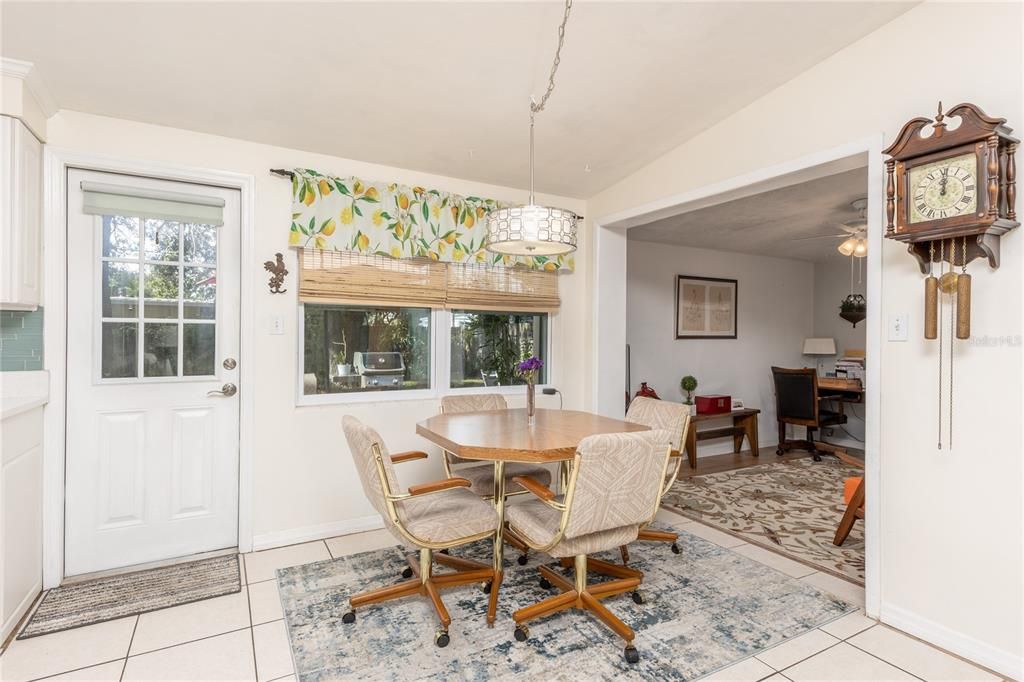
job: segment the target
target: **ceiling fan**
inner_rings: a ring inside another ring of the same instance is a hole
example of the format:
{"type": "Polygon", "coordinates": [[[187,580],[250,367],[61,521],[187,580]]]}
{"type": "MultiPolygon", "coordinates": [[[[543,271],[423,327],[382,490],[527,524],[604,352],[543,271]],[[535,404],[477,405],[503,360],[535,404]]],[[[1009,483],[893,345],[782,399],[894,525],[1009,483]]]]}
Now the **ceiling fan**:
{"type": "Polygon", "coordinates": [[[866,218],[867,198],[860,198],[851,202],[851,208],[858,212],[859,218],[847,221],[839,225],[841,232],[834,234],[800,238],[794,241],[799,241],[819,239],[834,239],[843,238],[842,242],[838,245],[837,250],[844,256],[851,256],[862,258],[867,255],[867,223],[866,218]]]}

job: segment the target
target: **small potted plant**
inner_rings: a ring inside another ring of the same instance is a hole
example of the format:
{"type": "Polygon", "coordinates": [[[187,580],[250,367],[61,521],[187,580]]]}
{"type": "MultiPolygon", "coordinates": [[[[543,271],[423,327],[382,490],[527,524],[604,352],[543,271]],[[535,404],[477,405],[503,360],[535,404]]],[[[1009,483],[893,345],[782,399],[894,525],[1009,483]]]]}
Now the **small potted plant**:
{"type": "Polygon", "coordinates": [[[680,382],[680,388],[686,395],[684,402],[684,404],[688,405],[692,416],[696,412],[693,400],[693,392],[697,389],[698,383],[695,377],[688,375],[682,378],[680,382]]]}

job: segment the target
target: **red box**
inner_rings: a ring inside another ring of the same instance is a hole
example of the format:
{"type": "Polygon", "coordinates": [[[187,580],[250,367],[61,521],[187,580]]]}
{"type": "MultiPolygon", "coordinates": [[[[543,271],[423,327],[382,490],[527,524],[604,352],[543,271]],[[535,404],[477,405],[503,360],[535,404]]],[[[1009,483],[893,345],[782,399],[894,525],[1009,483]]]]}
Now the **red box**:
{"type": "Polygon", "coordinates": [[[699,396],[695,396],[697,413],[702,415],[705,414],[713,414],[728,413],[732,411],[732,401],[731,396],[725,395],[717,395],[699,396]]]}

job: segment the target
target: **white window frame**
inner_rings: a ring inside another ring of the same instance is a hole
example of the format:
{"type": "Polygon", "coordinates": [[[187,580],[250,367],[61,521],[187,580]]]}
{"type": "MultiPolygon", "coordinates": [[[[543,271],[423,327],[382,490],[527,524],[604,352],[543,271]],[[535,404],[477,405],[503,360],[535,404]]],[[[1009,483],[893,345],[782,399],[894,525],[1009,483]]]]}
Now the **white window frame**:
{"type": "MultiPolygon", "coordinates": [[[[406,390],[316,394],[310,395],[304,394],[304,304],[298,303],[297,308],[298,326],[296,360],[297,374],[295,387],[296,393],[296,406],[306,406],[436,400],[447,395],[465,395],[494,393],[512,396],[525,394],[523,385],[450,388],[450,365],[451,311],[444,309],[432,309],[431,314],[431,354],[430,388],[406,390]]],[[[537,386],[541,389],[553,385],[558,363],[553,362],[554,341],[560,330],[557,313],[548,313],[545,355],[547,359],[547,382],[537,386]]],[[[400,307],[418,307],[414,306],[395,306],[400,307]]]]}

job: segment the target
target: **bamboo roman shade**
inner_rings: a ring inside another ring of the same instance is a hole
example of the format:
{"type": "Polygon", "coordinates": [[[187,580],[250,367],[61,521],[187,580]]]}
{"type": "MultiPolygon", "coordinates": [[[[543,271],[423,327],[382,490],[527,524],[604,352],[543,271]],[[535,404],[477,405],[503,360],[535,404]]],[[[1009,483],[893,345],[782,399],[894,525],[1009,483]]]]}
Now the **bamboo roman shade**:
{"type": "Polygon", "coordinates": [[[523,268],[492,267],[480,264],[444,263],[427,258],[394,259],[380,255],[361,254],[349,251],[331,251],[309,248],[299,251],[299,298],[301,302],[387,306],[414,306],[440,308],[526,312],[545,312],[557,310],[560,305],[557,273],[523,268]]]}
{"type": "Polygon", "coordinates": [[[445,302],[445,264],[426,258],[393,259],[388,257],[345,251],[330,251],[307,248],[299,252],[299,298],[301,302],[393,306],[416,306],[436,308],[443,307],[445,302]]]}
{"type": "Polygon", "coordinates": [[[483,310],[500,310],[520,312],[541,312],[557,310],[560,303],[558,291],[558,277],[556,273],[519,268],[493,267],[484,265],[458,264],[448,264],[447,274],[446,307],[460,309],[483,310]]]}

